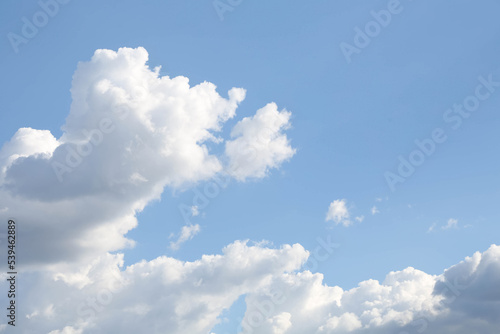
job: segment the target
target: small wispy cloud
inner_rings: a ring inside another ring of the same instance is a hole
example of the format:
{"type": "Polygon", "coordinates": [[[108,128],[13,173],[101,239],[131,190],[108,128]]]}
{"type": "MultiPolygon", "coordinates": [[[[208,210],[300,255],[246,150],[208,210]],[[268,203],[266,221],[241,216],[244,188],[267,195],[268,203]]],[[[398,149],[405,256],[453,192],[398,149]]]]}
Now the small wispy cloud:
{"type": "MultiPolygon", "coordinates": [[[[458,221],[458,220],[459,219],[451,218],[447,220],[446,224],[440,226],[440,229],[444,231],[454,229],[465,228],[469,228],[473,226],[469,224],[463,226],[459,226],[458,221]]],[[[438,224],[436,223],[434,223],[428,228],[427,233],[430,233],[435,231],[438,224]]]]}
{"type": "Polygon", "coordinates": [[[200,212],[199,213],[199,209],[198,206],[195,205],[191,207],[191,213],[193,217],[198,216],[200,212]]]}
{"type": "Polygon", "coordinates": [[[371,214],[374,215],[380,213],[380,212],[376,206],[373,206],[371,209],[371,214]]]}
{"type": "Polygon", "coordinates": [[[197,234],[200,232],[200,227],[197,223],[196,225],[187,225],[183,226],[180,233],[178,238],[175,242],[171,242],[169,247],[173,250],[178,250],[180,247],[180,245],[187,241],[191,239],[197,234]]]}
{"type": "Polygon", "coordinates": [[[433,224],[428,228],[427,233],[429,233],[433,232],[437,224],[435,223],[433,224]]]}
{"type": "Polygon", "coordinates": [[[443,230],[447,230],[453,228],[458,228],[458,220],[456,219],[450,218],[447,222],[447,224],[441,227],[443,230]]]}

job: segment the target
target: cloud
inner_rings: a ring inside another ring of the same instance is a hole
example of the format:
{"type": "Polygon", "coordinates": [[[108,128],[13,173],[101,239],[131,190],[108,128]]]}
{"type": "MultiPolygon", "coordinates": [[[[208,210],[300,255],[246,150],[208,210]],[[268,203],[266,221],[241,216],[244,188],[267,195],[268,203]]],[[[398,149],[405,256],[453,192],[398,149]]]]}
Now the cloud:
{"type": "Polygon", "coordinates": [[[76,329],[70,326],[68,326],[60,330],[54,330],[49,332],[48,334],[82,334],[84,330],[80,329],[76,329]]]}
{"type": "Polygon", "coordinates": [[[333,221],[337,224],[341,224],[345,226],[349,226],[352,222],[349,220],[350,216],[349,211],[346,205],[346,199],[341,199],[339,200],[335,200],[331,203],[330,203],[326,217],[326,221],[333,221]]]}
{"type": "Polygon", "coordinates": [[[194,236],[200,232],[200,226],[197,224],[193,225],[187,225],[182,227],[178,238],[175,242],[171,242],[170,244],[170,248],[174,250],[178,250],[179,249],[181,244],[187,241],[192,239],[194,236]]]}
{"type": "Polygon", "coordinates": [[[292,148],[286,135],[282,132],[290,127],[290,121],[291,113],[285,110],[279,111],[276,103],[270,103],[258,110],[254,117],[247,117],[237,123],[231,131],[231,138],[235,138],[226,142],[225,152],[229,160],[228,173],[237,179],[243,181],[248,178],[261,178],[267,175],[270,169],[279,167],[283,162],[288,160],[295,154],[296,150],[292,148]]]}
{"type": "Polygon", "coordinates": [[[363,216],[365,215],[363,215],[355,217],[355,220],[359,222],[363,222],[365,217],[363,216]]]}
{"type": "Polygon", "coordinates": [[[287,273],[273,279],[272,283],[246,296],[247,309],[242,323],[243,333],[273,334],[273,330],[268,320],[285,313],[291,324],[285,334],[318,333],[341,333],[364,334],[400,333],[404,332],[433,334],[448,333],[466,334],[473,333],[497,333],[500,329],[500,321],[497,316],[500,309],[500,287],[497,280],[500,275],[500,246],[493,245],[482,254],[478,252],[439,275],[430,275],[411,267],[403,270],[389,273],[383,282],[372,280],[362,281],[357,287],[347,290],[324,284],[322,274],[309,272],[287,273]]]}
{"type": "MultiPolygon", "coordinates": [[[[64,134],[56,139],[49,131],[26,128],[20,128],[0,150],[0,220],[14,217],[21,222],[18,232],[27,246],[20,250],[25,266],[32,268],[59,263],[80,261],[86,263],[105,253],[135,246],[133,241],[124,236],[138,224],[136,216],[151,201],[160,197],[165,187],[183,190],[197,183],[210,179],[225,170],[226,154],[212,154],[207,144],[219,145],[221,131],[225,122],[234,117],[238,106],[244,100],[246,92],[241,88],[231,88],[225,97],[219,95],[214,84],[206,81],[191,87],[188,78],[181,76],[171,78],[159,75],[160,68],[149,69],[147,51],[140,47],[135,49],[97,50],[89,61],[79,63],[73,77],[71,90],[72,102],[69,114],[62,128],[64,134]]],[[[278,167],[280,162],[291,157],[292,150],[287,146],[288,140],[282,132],[289,124],[290,112],[277,112],[277,105],[271,104],[258,111],[254,117],[244,119],[235,126],[230,147],[259,135],[256,145],[260,160],[236,173],[234,177],[262,177],[267,169],[278,167]]],[[[231,158],[238,155],[230,153],[231,158]]]]}
{"type": "Polygon", "coordinates": [[[276,334],[285,334],[292,325],[291,321],[291,314],[287,312],[282,312],[284,313],[279,314],[268,320],[268,323],[272,326],[273,332],[271,333],[276,334]]]}
{"type": "Polygon", "coordinates": [[[428,228],[427,233],[429,233],[433,232],[437,224],[435,223],[434,223],[428,228]]]}
{"type": "Polygon", "coordinates": [[[191,213],[193,217],[198,216],[199,214],[199,210],[198,206],[194,205],[191,208],[191,213]]]}
{"type": "Polygon", "coordinates": [[[376,206],[373,206],[371,209],[371,214],[374,215],[380,213],[380,212],[376,206]]]}
{"type": "Polygon", "coordinates": [[[447,222],[447,224],[443,226],[442,227],[443,230],[447,230],[453,228],[457,228],[458,226],[458,220],[456,219],[450,218],[447,222]]]}
{"type": "MultiPolygon", "coordinates": [[[[18,309],[19,321],[16,327],[20,332],[55,333],[169,333],[173,334],[196,333],[208,333],[218,322],[219,316],[243,295],[267,285],[272,277],[298,270],[306,260],[309,253],[300,245],[285,245],[279,248],[266,248],[259,246],[249,246],[247,241],[237,241],[223,248],[222,255],[204,255],[194,262],[184,262],[170,257],[162,256],[150,261],[145,261],[123,268],[123,254],[105,254],[83,269],[79,280],[68,278],[54,280],[51,276],[41,273],[23,273],[23,292],[18,299],[18,309]],[[51,315],[43,311],[50,305],[52,309],[51,315]],[[22,314],[39,314],[26,319],[22,314]]],[[[283,332],[289,326],[286,315],[277,315],[272,321],[272,326],[283,332]]],[[[7,281],[2,277],[0,287],[6,291],[7,281]]]]}
{"type": "MultiPolygon", "coordinates": [[[[371,279],[359,283],[357,287],[347,290],[324,283],[322,274],[299,270],[310,254],[300,245],[285,245],[279,248],[267,248],[260,245],[249,246],[246,241],[237,241],[224,248],[221,255],[204,255],[194,262],[186,262],[164,256],[123,268],[123,254],[106,254],[82,269],[79,277],[55,277],[42,273],[24,273],[24,293],[20,296],[18,314],[32,315],[22,319],[18,329],[24,332],[85,333],[99,333],[119,332],[124,334],[142,332],[195,333],[208,333],[220,320],[220,315],[245,294],[246,311],[241,324],[242,333],[277,334],[328,333],[375,334],[409,332],[425,329],[425,333],[436,334],[453,332],[458,334],[481,333],[496,333],[500,328],[500,288],[497,283],[500,272],[500,246],[492,246],[482,254],[478,252],[446,270],[440,275],[430,275],[411,267],[400,271],[390,272],[382,282],[371,279]]],[[[0,289],[7,288],[5,277],[0,277],[0,289]]]]}

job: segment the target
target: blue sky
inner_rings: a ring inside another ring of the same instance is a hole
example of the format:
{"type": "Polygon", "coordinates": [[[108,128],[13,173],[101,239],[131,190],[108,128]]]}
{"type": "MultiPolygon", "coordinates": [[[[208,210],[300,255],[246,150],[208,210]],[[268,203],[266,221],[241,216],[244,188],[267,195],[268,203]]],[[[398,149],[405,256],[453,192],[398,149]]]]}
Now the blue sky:
{"type": "MultiPolygon", "coordinates": [[[[435,276],[477,251],[485,251],[498,240],[500,165],[498,156],[500,87],[480,89],[491,94],[455,129],[443,118],[447,110],[476,94],[476,88],[491,76],[493,82],[500,82],[499,3],[491,0],[474,3],[469,1],[441,2],[400,0],[398,10],[363,49],[347,58],[341,49],[342,42],[355,46],[356,26],[363,30],[374,18],[370,11],[386,10],[392,1],[333,1],[291,2],[241,1],[219,16],[212,1],[88,1],[72,1],[59,5],[58,11],[28,42],[12,47],[8,33],[22,35],[23,17],[30,19],[42,8],[36,1],[4,1],[0,6],[1,91],[0,142],[7,143],[19,128],[45,129],[59,139],[71,106],[70,84],[78,62],[90,60],[95,50],[144,47],[148,51],[150,69],[162,65],[160,75],[188,77],[192,86],[205,81],[213,82],[224,99],[232,87],[243,87],[248,93],[236,111],[236,116],[226,122],[220,135],[228,137],[233,126],[271,101],[291,112],[290,125],[285,133],[296,153],[262,178],[240,181],[233,179],[187,223],[178,207],[194,205],[195,191],[214,183],[209,179],[182,188],[165,187],[160,200],[151,201],[138,216],[138,226],[125,235],[136,242],[136,247],[123,249],[125,266],[164,255],[184,261],[194,261],[206,254],[219,254],[222,248],[236,240],[268,241],[275,246],[299,243],[308,251],[318,246],[317,239],[329,237],[341,246],[314,270],[324,275],[324,284],[350,289],[367,279],[383,280],[387,273],[413,267],[435,276]],[[407,159],[418,148],[414,141],[432,138],[433,130],[440,128],[446,137],[404,183],[398,183],[393,192],[386,180],[386,172],[397,173],[399,155],[407,159]],[[325,219],[331,202],[344,199],[352,224],[345,226],[325,219]],[[200,225],[200,232],[175,250],[168,246],[186,223],[200,225]],[[457,223],[446,229],[449,219],[457,223]],[[354,218],[364,216],[362,223],[354,218]]],[[[215,327],[214,331],[230,330],[246,309],[231,313],[230,325],[215,327]]],[[[210,143],[213,152],[223,152],[223,146],[210,143]]]]}

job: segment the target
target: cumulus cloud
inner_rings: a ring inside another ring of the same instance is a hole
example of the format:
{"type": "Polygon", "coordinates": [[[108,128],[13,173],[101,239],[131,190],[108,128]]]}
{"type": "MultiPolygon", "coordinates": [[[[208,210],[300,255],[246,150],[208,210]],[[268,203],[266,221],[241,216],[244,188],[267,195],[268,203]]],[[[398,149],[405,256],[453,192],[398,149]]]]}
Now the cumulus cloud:
{"type": "Polygon", "coordinates": [[[371,214],[374,215],[380,213],[380,212],[376,206],[373,206],[371,209],[371,214]]]}
{"type": "MultiPolygon", "coordinates": [[[[23,292],[18,301],[18,315],[24,319],[19,319],[17,328],[20,332],[53,333],[179,333],[207,333],[218,323],[220,314],[227,309],[241,296],[267,285],[272,277],[298,270],[307,259],[309,253],[300,245],[285,245],[277,249],[258,246],[249,246],[246,241],[236,241],[223,249],[220,255],[204,255],[201,259],[191,262],[180,261],[170,257],[162,256],[150,261],[145,261],[123,268],[123,254],[107,254],[82,269],[80,278],[67,277],[54,280],[51,276],[41,273],[24,274],[23,278],[27,284],[23,284],[23,292]],[[51,313],[43,311],[50,306],[51,313]],[[22,314],[34,315],[28,318],[22,314]]],[[[283,331],[288,325],[286,316],[278,315],[272,321],[272,326],[283,331]]],[[[0,287],[6,289],[6,280],[2,279],[0,287]]]]}
{"type": "Polygon", "coordinates": [[[187,225],[183,226],[177,240],[173,242],[170,243],[170,248],[174,250],[178,250],[179,249],[181,244],[191,239],[197,234],[200,232],[200,226],[197,224],[193,225],[187,225]]]}
{"type": "MultiPolygon", "coordinates": [[[[64,134],[57,139],[48,131],[21,127],[0,150],[0,218],[15,217],[20,221],[19,230],[27,247],[20,250],[26,266],[40,266],[61,262],[88,261],[107,252],[133,247],[134,242],[125,237],[126,233],[137,226],[136,216],[151,200],[159,198],[165,187],[184,189],[198,182],[210,179],[227,168],[225,154],[212,154],[207,144],[221,142],[220,133],[225,122],[234,117],[238,106],[246,96],[243,88],[231,88],[225,97],[219,95],[214,84],[206,82],[191,86],[188,78],[181,76],[171,78],[159,75],[160,68],[149,69],[147,51],[143,48],[122,48],[117,51],[97,50],[89,61],[79,63],[73,77],[71,90],[72,102],[69,114],[62,128],[64,134]]],[[[239,137],[228,144],[252,139],[254,134],[261,138],[267,150],[259,150],[259,162],[253,163],[253,167],[241,166],[246,176],[261,177],[267,169],[276,167],[291,156],[286,137],[282,132],[289,124],[290,112],[276,112],[276,105],[268,105],[257,112],[256,116],[240,121],[233,131],[233,135],[239,137]]]]}
{"type": "Polygon", "coordinates": [[[500,310],[500,286],[497,281],[500,276],[500,247],[494,245],[482,254],[478,252],[473,256],[450,268],[440,275],[430,275],[411,267],[400,271],[389,273],[383,282],[368,280],[360,283],[356,288],[344,290],[337,286],[331,287],[323,283],[323,276],[319,273],[314,274],[310,272],[286,273],[274,278],[271,284],[246,296],[247,308],[242,325],[243,333],[273,334],[274,330],[270,323],[275,317],[285,314],[289,322],[285,334],[318,333],[344,333],[363,334],[402,333],[427,333],[431,334],[450,333],[464,334],[475,333],[497,333],[500,328],[500,322],[497,315],[500,310]]]}
{"type": "Polygon", "coordinates": [[[333,221],[337,224],[341,224],[344,226],[348,226],[352,223],[350,220],[350,214],[346,204],[346,199],[341,199],[339,200],[335,200],[331,203],[330,203],[326,217],[326,221],[333,221]]]}
{"type": "Polygon", "coordinates": [[[225,151],[229,161],[228,173],[237,179],[242,181],[248,178],[260,178],[265,176],[270,169],[279,167],[284,161],[288,160],[295,154],[296,150],[292,148],[287,136],[282,132],[290,127],[290,121],[291,113],[285,110],[279,111],[276,103],[271,103],[258,110],[254,117],[247,117],[237,123],[231,131],[232,140],[227,141],[225,151]]]}
{"type": "MultiPolygon", "coordinates": [[[[205,255],[193,262],[186,262],[163,256],[150,261],[145,261],[123,268],[123,254],[106,254],[82,269],[78,276],[54,278],[44,273],[28,273],[23,275],[25,282],[17,314],[26,315],[19,323],[19,330],[55,333],[108,333],[117,331],[124,334],[142,332],[195,333],[208,333],[220,320],[220,315],[244,294],[247,308],[241,324],[241,333],[278,334],[326,333],[376,334],[424,331],[429,334],[452,333],[462,334],[477,333],[496,333],[500,328],[500,322],[497,316],[500,311],[500,289],[498,282],[500,271],[500,246],[492,246],[482,254],[478,252],[439,275],[430,275],[411,267],[400,271],[390,272],[383,281],[368,280],[349,290],[325,284],[322,274],[299,270],[310,254],[300,245],[285,245],[280,248],[267,248],[261,245],[249,246],[246,241],[237,241],[227,246],[220,255],[205,255]]],[[[0,288],[6,289],[6,278],[1,276],[0,288]]]]}
{"type": "Polygon", "coordinates": [[[285,334],[287,331],[292,325],[290,320],[291,318],[291,314],[286,312],[282,312],[284,313],[279,314],[268,320],[268,323],[272,326],[273,332],[273,334],[285,334]]]}

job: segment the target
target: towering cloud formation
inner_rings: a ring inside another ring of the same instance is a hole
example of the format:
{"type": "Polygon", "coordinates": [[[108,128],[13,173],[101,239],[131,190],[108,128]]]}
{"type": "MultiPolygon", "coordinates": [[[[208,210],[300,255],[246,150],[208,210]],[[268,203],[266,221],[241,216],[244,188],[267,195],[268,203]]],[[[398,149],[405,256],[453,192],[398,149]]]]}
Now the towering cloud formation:
{"type": "MultiPolygon", "coordinates": [[[[159,75],[160,68],[150,69],[147,64],[148,54],[144,48],[131,49],[123,48],[117,51],[97,50],[90,61],[80,63],[73,77],[71,92],[73,101],[60,138],[56,139],[50,132],[26,128],[20,129],[0,151],[0,202],[7,208],[0,213],[2,219],[13,215],[20,221],[19,228],[26,245],[30,245],[22,259],[34,265],[83,258],[90,259],[108,251],[113,251],[134,245],[123,236],[138,224],[134,215],[151,200],[159,197],[165,187],[184,187],[210,178],[227,168],[222,161],[233,161],[236,154],[229,149],[227,157],[212,154],[207,147],[208,142],[218,142],[225,140],[216,136],[226,121],[235,116],[238,105],[245,97],[245,89],[231,88],[226,99],[219,95],[214,84],[206,82],[190,87],[188,78],[180,76],[173,78],[159,75]]],[[[240,165],[245,177],[263,177],[268,169],[277,167],[294,152],[282,131],[289,125],[290,112],[278,112],[273,103],[257,112],[252,121],[244,120],[235,127],[232,133],[243,134],[246,143],[262,138],[266,140],[265,146],[257,147],[258,156],[246,158],[240,165]]],[[[240,171],[234,176],[243,179],[240,171]]]]}

